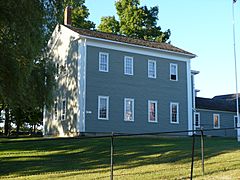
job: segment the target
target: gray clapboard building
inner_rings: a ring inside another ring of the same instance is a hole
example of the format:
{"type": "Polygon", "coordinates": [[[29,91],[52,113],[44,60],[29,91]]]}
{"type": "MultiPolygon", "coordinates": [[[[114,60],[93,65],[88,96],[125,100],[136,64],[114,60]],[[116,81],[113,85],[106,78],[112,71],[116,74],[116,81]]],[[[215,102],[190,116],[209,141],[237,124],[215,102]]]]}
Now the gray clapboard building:
{"type": "Polygon", "coordinates": [[[206,130],[208,131],[204,131],[205,135],[218,136],[231,137],[235,137],[237,136],[237,132],[235,128],[237,127],[236,103],[236,95],[234,94],[227,94],[229,95],[224,95],[216,96],[212,98],[206,98],[196,97],[196,109],[194,113],[194,129],[201,129],[206,130]]]}
{"type": "Polygon", "coordinates": [[[55,101],[53,109],[49,110],[45,110],[44,119],[44,135],[69,136],[75,136],[85,132],[105,132],[128,133],[139,133],[169,131],[192,130],[193,126],[193,96],[192,85],[191,60],[196,55],[166,43],[160,43],[125,37],[118,35],[76,28],[66,25],[57,25],[49,42],[49,55],[52,57],[58,71],[56,78],[57,84],[55,95],[55,101]]]}

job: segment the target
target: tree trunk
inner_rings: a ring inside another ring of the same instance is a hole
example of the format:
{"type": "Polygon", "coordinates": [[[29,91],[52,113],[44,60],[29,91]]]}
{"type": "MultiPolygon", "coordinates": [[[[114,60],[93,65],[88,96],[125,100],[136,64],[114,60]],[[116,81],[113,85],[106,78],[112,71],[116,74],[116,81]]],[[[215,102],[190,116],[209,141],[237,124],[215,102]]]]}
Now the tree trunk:
{"type": "Polygon", "coordinates": [[[5,108],[5,119],[4,130],[4,134],[7,136],[9,136],[10,132],[10,122],[9,109],[7,108],[5,108]]]}
{"type": "Polygon", "coordinates": [[[19,135],[20,124],[21,123],[17,121],[16,126],[17,124],[16,133],[17,138],[19,135]]]}
{"type": "Polygon", "coordinates": [[[36,133],[36,124],[33,125],[33,131],[35,135],[36,133]]]}

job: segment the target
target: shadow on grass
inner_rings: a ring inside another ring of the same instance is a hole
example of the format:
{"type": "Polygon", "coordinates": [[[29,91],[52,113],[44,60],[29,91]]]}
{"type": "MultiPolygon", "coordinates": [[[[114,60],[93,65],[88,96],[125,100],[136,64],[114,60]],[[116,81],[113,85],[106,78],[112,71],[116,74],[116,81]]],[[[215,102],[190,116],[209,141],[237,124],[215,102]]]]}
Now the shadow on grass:
{"type": "MultiPolygon", "coordinates": [[[[44,141],[35,141],[0,143],[0,176],[14,175],[15,176],[40,174],[45,173],[50,173],[80,171],[79,173],[83,175],[85,173],[89,174],[94,173],[106,173],[110,171],[110,138],[106,138],[102,139],[71,139],[44,141]]],[[[115,170],[125,168],[132,168],[141,166],[165,163],[172,163],[176,164],[189,163],[189,171],[190,171],[192,139],[188,137],[182,138],[155,138],[138,137],[134,138],[114,138],[114,147],[115,151],[114,158],[115,170]]],[[[206,159],[225,152],[237,150],[240,146],[235,139],[213,138],[205,138],[205,157],[206,159]]],[[[200,159],[200,142],[198,136],[196,139],[196,145],[195,158],[200,159]]]]}

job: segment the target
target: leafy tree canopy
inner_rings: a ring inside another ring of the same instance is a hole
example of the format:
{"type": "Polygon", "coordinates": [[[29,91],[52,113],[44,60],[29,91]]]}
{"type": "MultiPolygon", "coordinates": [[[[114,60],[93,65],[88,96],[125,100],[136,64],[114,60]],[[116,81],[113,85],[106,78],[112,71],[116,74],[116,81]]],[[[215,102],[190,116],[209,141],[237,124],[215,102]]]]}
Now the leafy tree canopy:
{"type": "Polygon", "coordinates": [[[102,17],[100,24],[97,29],[103,32],[107,32],[124,35],[129,37],[138,38],[160,42],[165,42],[169,39],[170,35],[170,30],[163,32],[161,31],[161,27],[157,25],[158,16],[159,10],[158,6],[156,6],[149,8],[146,6],[140,6],[140,0],[119,0],[115,2],[115,5],[119,19],[119,21],[113,16],[102,17]]]}
{"type": "Polygon", "coordinates": [[[115,18],[115,16],[105,16],[107,17],[102,17],[101,19],[101,23],[98,27],[98,29],[99,29],[104,32],[118,34],[120,30],[120,26],[118,21],[115,18]]]}
{"type": "Polygon", "coordinates": [[[88,8],[84,5],[85,1],[86,0],[52,0],[52,6],[56,16],[56,21],[61,24],[63,23],[63,18],[64,8],[68,6],[71,6],[72,8],[72,26],[87,29],[93,29],[95,28],[95,24],[89,20],[87,20],[88,16],[89,16],[89,12],[88,8]]]}

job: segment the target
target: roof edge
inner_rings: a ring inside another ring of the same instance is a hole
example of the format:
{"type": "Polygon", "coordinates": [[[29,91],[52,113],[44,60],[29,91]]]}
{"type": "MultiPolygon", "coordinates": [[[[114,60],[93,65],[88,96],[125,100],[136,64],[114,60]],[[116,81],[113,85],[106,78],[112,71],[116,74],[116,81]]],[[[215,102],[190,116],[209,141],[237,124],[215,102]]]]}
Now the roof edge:
{"type": "Polygon", "coordinates": [[[131,45],[132,46],[146,48],[164,52],[168,53],[172,53],[188,57],[191,59],[197,57],[195,54],[189,52],[174,46],[171,44],[159,42],[152,41],[148,41],[143,39],[128,37],[121,35],[114,34],[110,33],[102,32],[94,30],[91,30],[73,27],[72,26],[62,25],[63,26],[71,30],[76,33],[78,33],[81,37],[86,38],[104,41],[106,42],[110,42],[114,43],[131,45]],[[160,48],[144,45],[143,45],[139,43],[124,42],[116,39],[117,40],[114,40],[110,38],[104,37],[106,38],[100,37],[96,37],[96,35],[92,35],[86,34],[91,32],[96,33],[103,36],[103,35],[107,35],[114,36],[120,38],[124,38],[128,39],[132,41],[140,41],[148,43],[152,43],[156,45],[156,44],[161,45],[170,46],[173,48],[177,49],[178,51],[171,50],[162,48],[158,47],[160,48]],[[86,31],[87,33],[82,33],[78,31],[86,31]],[[183,51],[184,52],[179,52],[179,51],[183,51]]]}

